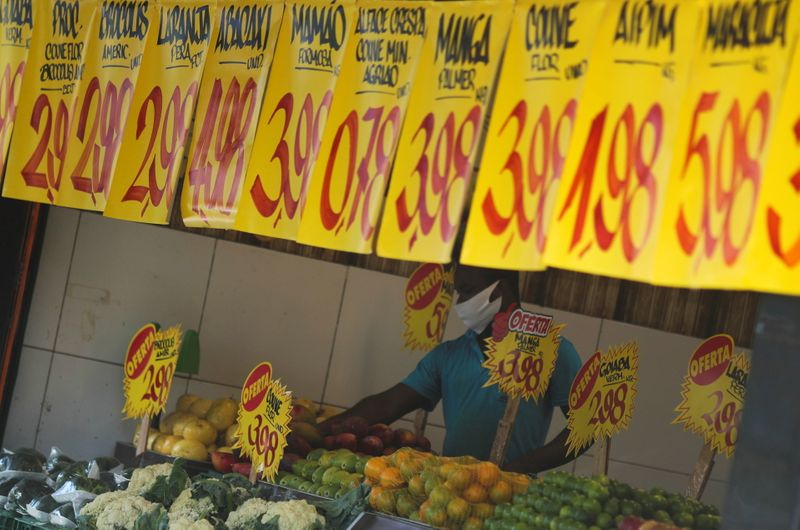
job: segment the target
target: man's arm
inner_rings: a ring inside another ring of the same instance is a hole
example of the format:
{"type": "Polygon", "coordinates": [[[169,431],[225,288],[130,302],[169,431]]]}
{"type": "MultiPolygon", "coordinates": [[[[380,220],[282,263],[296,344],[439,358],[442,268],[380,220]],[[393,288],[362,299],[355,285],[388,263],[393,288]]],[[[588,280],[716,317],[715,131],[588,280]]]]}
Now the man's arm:
{"type": "Polygon", "coordinates": [[[416,409],[428,406],[428,400],[420,394],[405,384],[399,383],[386,391],[363,398],[354,406],[338,415],[330,418],[321,424],[323,431],[333,420],[341,420],[348,417],[357,416],[364,418],[369,424],[384,423],[389,424],[416,409]]]}

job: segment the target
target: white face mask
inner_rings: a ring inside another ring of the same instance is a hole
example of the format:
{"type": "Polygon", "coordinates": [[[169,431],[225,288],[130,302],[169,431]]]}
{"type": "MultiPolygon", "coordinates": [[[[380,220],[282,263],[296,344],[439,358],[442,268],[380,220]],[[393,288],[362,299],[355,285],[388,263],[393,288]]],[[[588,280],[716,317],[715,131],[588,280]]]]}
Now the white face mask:
{"type": "Polygon", "coordinates": [[[466,326],[477,333],[483,332],[500,310],[502,301],[500,296],[495,301],[490,301],[490,296],[499,283],[499,279],[487,288],[466,300],[455,304],[454,307],[456,313],[466,326]]]}

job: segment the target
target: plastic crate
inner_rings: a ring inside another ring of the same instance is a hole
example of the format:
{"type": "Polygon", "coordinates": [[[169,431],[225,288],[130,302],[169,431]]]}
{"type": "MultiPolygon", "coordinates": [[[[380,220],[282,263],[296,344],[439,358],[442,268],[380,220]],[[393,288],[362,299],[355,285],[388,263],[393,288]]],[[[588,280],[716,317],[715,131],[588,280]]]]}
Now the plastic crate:
{"type": "Polygon", "coordinates": [[[0,530],[40,530],[43,528],[50,528],[46,525],[32,524],[25,520],[10,512],[2,512],[0,515],[0,530]]]}

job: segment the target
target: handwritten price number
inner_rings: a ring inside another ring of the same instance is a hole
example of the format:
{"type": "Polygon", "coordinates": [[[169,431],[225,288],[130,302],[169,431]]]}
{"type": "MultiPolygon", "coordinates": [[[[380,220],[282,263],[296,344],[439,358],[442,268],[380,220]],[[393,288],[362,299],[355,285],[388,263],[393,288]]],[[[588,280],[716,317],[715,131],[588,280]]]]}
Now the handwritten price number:
{"type": "Polygon", "coordinates": [[[441,301],[437,301],[431,318],[426,324],[426,336],[430,339],[441,340],[444,330],[444,324],[446,316],[447,316],[445,312],[447,307],[446,304],[441,301]]]}
{"type": "Polygon", "coordinates": [[[269,423],[264,416],[260,414],[256,418],[255,426],[251,423],[248,427],[248,438],[250,445],[256,449],[256,454],[265,456],[265,468],[269,468],[274,463],[278,446],[278,432],[272,429],[269,423]]]}
{"type": "MultiPolygon", "coordinates": [[[[453,112],[449,113],[438,131],[432,157],[430,150],[436,127],[436,119],[433,112],[426,115],[412,138],[412,142],[424,133],[422,152],[414,170],[420,181],[419,190],[412,209],[409,205],[410,199],[407,187],[403,189],[397,199],[396,206],[399,229],[404,232],[410,227],[415,218],[419,218],[419,228],[423,235],[429,235],[438,217],[440,224],[440,234],[442,241],[448,242],[454,237],[457,222],[452,222],[449,210],[451,206],[450,195],[455,184],[460,180],[466,183],[472,169],[471,160],[479,137],[482,112],[480,105],[474,105],[456,130],[456,119],[453,112]],[[438,198],[438,202],[432,210],[428,204],[428,191],[438,198]]],[[[418,235],[416,230],[408,247],[412,248],[418,235]]]]}
{"type": "Polygon", "coordinates": [[[626,405],[625,399],[627,398],[628,390],[628,385],[624,383],[615,388],[611,388],[603,392],[603,390],[597,390],[593,395],[590,402],[590,407],[592,415],[589,421],[590,425],[609,423],[614,426],[622,419],[625,413],[626,405]]]}
{"type": "Polygon", "coordinates": [[[243,89],[237,79],[233,78],[228,86],[223,101],[223,89],[221,79],[216,79],[214,83],[203,123],[190,166],[189,179],[193,190],[192,197],[192,210],[199,215],[205,216],[200,203],[201,192],[203,195],[203,203],[208,209],[217,210],[226,215],[230,214],[236,200],[244,171],[245,157],[245,141],[252,125],[257,102],[257,84],[252,78],[248,78],[243,89]],[[213,159],[217,164],[216,176],[213,167],[208,158],[213,143],[213,159]],[[230,190],[226,201],[224,196],[226,183],[230,183],[230,190]],[[230,175],[232,164],[234,172],[230,175]]]}
{"type": "Polygon", "coordinates": [[[366,150],[358,165],[357,175],[358,179],[346,226],[348,230],[354,223],[357,213],[363,202],[360,227],[363,240],[370,239],[374,231],[370,206],[375,184],[385,179],[390,159],[390,155],[398,138],[400,115],[399,106],[393,106],[383,119],[385,107],[371,107],[365,111],[361,121],[355,110],[351,111],[339,126],[333,141],[324,177],[320,212],[323,225],[327,230],[335,230],[337,234],[344,225],[344,220],[340,220],[348,205],[356,172],[355,166],[357,159],[360,121],[371,123],[366,150]],[[331,203],[331,185],[336,159],[340,152],[345,152],[339,149],[346,131],[348,135],[348,161],[344,191],[338,211],[331,203]],[[387,126],[391,126],[391,136],[387,147],[387,126]],[[374,170],[370,169],[374,162],[374,170]]]}
{"type": "Polygon", "coordinates": [[[703,255],[708,259],[714,254],[717,244],[721,242],[723,260],[727,266],[735,263],[744,247],[753,222],[762,176],[759,160],[764,150],[770,119],[770,99],[768,93],[762,92],[742,120],[742,110],[738,99],[734,99],[722,124],[717,140],[715,153],[708,136],[704,133],[698,136],[699,122],[703,114],[713,111],[720,92],[702,93],[694,111],[683,169],[683,179],[689,166],[696,157],[701,165],[703,182],[702,209],[696,228],[692,229],[682,206],[679,213],[676,228],[678,239],[682,249],[687,255],[692,255],[701,239],[703,255]],[[746,219],[745,237],[737,244],[732,234],[731,226],[735,220],[738,227],[746,219]],[[750,202],[744,202],[740,195],[749,188],[750,202]],[[754,137],[751,130],[754,125],[759,133],[754,137]],[[755,138],[755,145],[750,144],[755,138]]]}
{"type": "Polygon", "coordinates": [[[534,392],[539,386],[544,364],[542,357],[535,358],[527,354],[523,354],[519,350],[515,350],[507,355],[498,365],[498,371],[500,376],[504,378],[509,378],[517,384],[523,384],[525,392],[534,392]]]}
{"type": "Polygon", "coordinates": [[[148,127],[150,131],[145,153],[132,184],[124,194],[122,201],[131,201],[143,203],[142,215],[150,204],[157,208],[166,195],[167,205],[171,202],[173,192],[171,183],[175,176],[176,164],[180,162],[178,155],[183,148],[191,120],[191,113],[198,89],[198,83],[194,80],[183,95],[180,85],[175,87],[165,108],[163,102],[163,94],[160,86],[155,86],[140,107],[137,118],[136,139],[140,138],[148,127]],[[159,172],[163,172],[165,176],[163,185],[159,186],[158,179],[159,172]],[[147,184],[137,184],[145,176],[146,169],[147,184]],[[154,152],[157,139],[160,139],[158,152],[154,152]],[[152,119],[148,122],[150,114],[152,119]]]}
{"type": "MultiPolygon", "coordinates": [[[[319,105],[315,107],[312,95],[306,94],[297,117],[297,124],[293,147],[293,156],[290,160],[290,149],[286,137],[293,115],[295,101],[292,93],[285,94],[279,101],[271,115],[268,124],[272,124],[279,112],[283,115],[283,125],[280,139],[270,160],[279,162],[281,174],[281,186],[278,196],[274,198],[268,197],[264,189],[261,175],[257,175],[251,191],[254,203],[260,214],[265,217],[270,217],[276,212],[282,201],[285,205],[286,213],[289,218],[294,218],[306,189],[310,173],[317,155],[321,138],[322,118],[326,117],[332,101],[332,91],[328,90],[324,95],[319,105]],[[297,195],[293,195],[291,187],[292,176],[301,177],[301,186],[297,195]]],[[[280,218],[279,215],[275,221],[276,226],[280,218]]]]}
{"type": "MultiPolygon", "coordinates": [[[[0,148],[5,145],[5,140],[11,126],[14,122],[16,114],[16,91],[21,81],[25,66],[25,62],[21,62],[12,73],[10,64],[6,66],[0,79],[0,148]]],[[[0,167],[4,167],[6,152],[0,153],[0,167]]]]}
{"type": "Polygon", "coordinates": [[[165,405],[167,400],[172,379],[174,368],[172,364],[159,366],[157,372],[152,364],[150,365],[145,373],[147,391],[142,397],[142,401],[152,401],[161,406],[165,405]]]}
{"type": "Polygon", "coordinates": [[[703,414],[702,418],[710,428],[719,434],[724,434],[725,438],[725,442],[728,447],[733,447],[738,439],[738,427],[740,423],[743,410],[737,407],[737,401],[729,401],[723,405],[724,400],[724,392],[718,390],[708,395],[709,398],[713,398],[715,402],[712,410],[703,414]]]}
{"type": "MultiPolygon", "coordinates": [[[[800,236],[789,249],[784,249],[780,239],[782,219],[778,212],[770,206],[767,210],[767,225],[770,245],[773,251],[788,267],[792,268],[800,264],[800,236]]],[[[791,176],[790,183],[795,193],[800,193],[800,169],[791,176]]],[[[797,120],[793,128],[795,143],[800,144],[800,119],[797,120]]]]}
{"type": "MultiPolygon", "coordinates": [[[[606,169],[599,172],[606,175],[605,190],[595,203],[593,213],[594,239],[603,251],[609,250],[618,234],[622,239],[622,250],[625,258],[630,264],[634,261],[650,237],[653,224],[658,192],[656,178],[652,170],[660,151],[663,132],[663,110],[657,102],[650,107],[643,120],[638,126],[632,105],[626,105],[613,128],[606,169]],[[640,192],[645,194],[647,201],[647,218],[644,224],[638,219],[631,220],[630,216],[633,204],[640,192]],[[609,226],[604,214],[604,199],[619,202],[619,217],[609,226]],[[643,233],[639,245],[634,240],[633,230],[643,233]],[[645,136],[652,134],[651,148],[646,151],[645,136]],[[621,159],[622,167],[617,167],[621,159]]],[[[584,230],[588,216],[589,202],[608,114],[608,105],[593,119],[580,161],[570,187],[566,201],[558,216],[560,221],[572,207],[577,208],[576,216],[569,251],[574,251],[580,242],[579,255],[583,255],[592,245],[593,241],[584,242],[584,230]]]]}
{"type": "Polygon", "coordinates": [[[524,100],[519,101],[504,122],[498,133],[499,137],[515,121],[516,131],[512,149],[502,169],[510,174],[513,185],[513,209],[507,216],[502,214],[496,204],[491,188],[487,192],[482,203],[482,209],[489,231],[496,236],[504,233],[512,222],[516,219],[517,231],[522,239],[527,241],[534,226],[536,227],[536,244],[539,252],[543,252],[546,241],[544,218],[546,203],[551,188],[561,177],[565,156],[561,149],[560,142],[564,128],[568,128],[569,134],[574,123],[577,104],[574,99],[568,102],[557,120],[553,130],[550,107],[544,105],[533,127],[533,131],[527,154],[527,168],[518,149],[521,137],[527,125],[528,105],[524,100]],[[534,211],[530,217],[526,212],[526,203],[530,202],[529,197],[537,197],[534,211]]]}

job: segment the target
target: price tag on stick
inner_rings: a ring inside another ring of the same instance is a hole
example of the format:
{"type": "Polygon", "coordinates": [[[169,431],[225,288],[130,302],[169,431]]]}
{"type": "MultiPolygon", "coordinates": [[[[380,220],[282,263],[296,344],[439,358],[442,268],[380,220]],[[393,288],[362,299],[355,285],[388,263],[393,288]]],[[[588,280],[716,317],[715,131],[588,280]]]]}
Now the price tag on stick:
{"type": "Polygon", "coordinates": [[[403,336],[405,347],[410,350],[428,351],[436,346],[442,341],[452,301],[453,285],[453,266],[448,267],[437,264],[421,264],[409,278],[405,289],[404,330],[403,336]]]}

